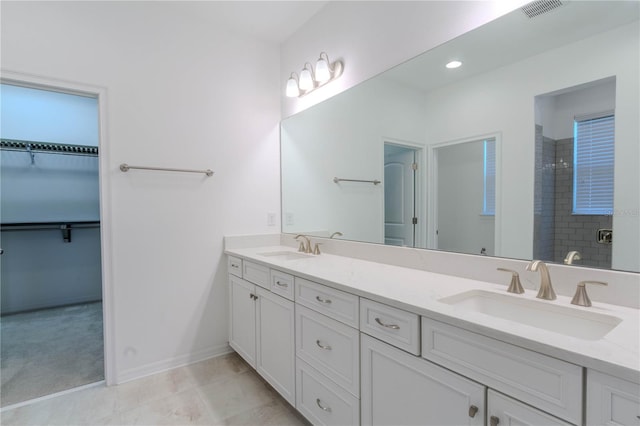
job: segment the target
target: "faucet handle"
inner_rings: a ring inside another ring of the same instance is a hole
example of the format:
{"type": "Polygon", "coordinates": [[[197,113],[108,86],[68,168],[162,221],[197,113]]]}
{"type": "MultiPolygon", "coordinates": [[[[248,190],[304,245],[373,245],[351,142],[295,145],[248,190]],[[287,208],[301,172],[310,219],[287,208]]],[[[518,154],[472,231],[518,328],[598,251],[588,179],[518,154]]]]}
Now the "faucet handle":
{"type": "Polygon", "coordinates": [[[320,243],[316,242],[315,245],[313,252],[314,255],[320,255],[321,253],[320,248],[319,246],[323,243],[320,243]]]}
{"type": "Polygon", "coordinates": [[[572,300],[571,299],[571,304],[588,307],[592,306],[591,301],[586,291],[586,284],[593,284],[607,286],[609,283],[598,281],[580,281],[577,285],[576,292],[572,300]]]}
{"type": "Polygon", "coordinates": [[[304,252],[302,253],[306,252],[306,249],[304,241],[301,241],[298,249],[298,252],[304,252]]]}
{"type": "Polygon", "coordinates": [[[510,293],[521,294],[525,291],[522,286],[520,281],[518,272],[510,269],[502,268],[497,268],[498,271],[508,272],[512,273],[512,278],[509,286],[507,290],[510,293]]]}

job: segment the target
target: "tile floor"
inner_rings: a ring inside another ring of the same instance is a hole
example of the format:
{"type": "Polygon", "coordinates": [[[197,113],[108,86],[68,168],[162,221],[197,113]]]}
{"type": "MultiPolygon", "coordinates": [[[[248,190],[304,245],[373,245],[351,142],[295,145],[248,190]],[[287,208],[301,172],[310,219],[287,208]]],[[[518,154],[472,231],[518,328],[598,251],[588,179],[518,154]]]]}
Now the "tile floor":
{"type": "Polygon", "coordinates": [[[4,426],[13,425],[306,425],[310,424],[237,355],[233,353],[111,387],[101,386],[93,387],[2,412],[0,422],[4,426]]]}

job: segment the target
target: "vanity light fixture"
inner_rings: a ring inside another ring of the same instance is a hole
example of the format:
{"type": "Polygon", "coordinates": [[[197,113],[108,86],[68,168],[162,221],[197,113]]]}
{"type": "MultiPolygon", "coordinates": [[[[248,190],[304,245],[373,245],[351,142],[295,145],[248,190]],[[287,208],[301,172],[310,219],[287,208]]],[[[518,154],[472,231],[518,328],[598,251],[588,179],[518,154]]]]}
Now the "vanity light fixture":
{"type": "Polygon", "coordinates": [[[299,78],[295,72],[291,74],[290,78],[287,80],[286,93],[286,97],[301,97],[313,91],[338,77],[342,74],[343,66],[342,62],[338,61],[331,63],[326,52],[321,52],[316,63],[315,71],[311,64],[307,62],[301,72],[299,78]]]}
{"type": "Polygon", "coordinates": [[[444,66],[449,69],[454,69],[460,67],[462,64],[462,62],[457,60],[452,60],[454,61],[451,61],[444,66]]]}
{"type": "Polygon", "coordinates": [[[290,77],[287,81],[286,90],[286,96],[289,97],[296,97],[300,96],[300,91],[298,81],[298,77],[296,73],[292,72],[290,77]]]}
{"type": "Polygon", "coordinates": [[[315,88],[315,81],[311,64],[305,63],[304,67],[300,74],[299,84],[299,88],[303,91],[307,92],[314,88],[315,88]]]}

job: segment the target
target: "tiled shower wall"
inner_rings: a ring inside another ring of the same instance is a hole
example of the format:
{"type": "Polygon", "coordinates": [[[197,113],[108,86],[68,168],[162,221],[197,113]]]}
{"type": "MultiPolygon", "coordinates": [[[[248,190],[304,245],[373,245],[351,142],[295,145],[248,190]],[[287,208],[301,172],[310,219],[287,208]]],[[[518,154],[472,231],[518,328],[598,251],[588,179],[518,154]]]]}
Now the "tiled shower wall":
{"type": "Polygon", "coordinates": [[[534,245],[533,250],[534,258],[544,260],[555,261],[554,250],[555,222],[554,220],[555,200],[555,175],[553,166],[555,163],[555,141],[542,136],[542,126],[536,124],[535,135],[535,181],[534,192],[535,196],[534,229],[534,245]]]}
{"type": "Polygon", "coordinates": [[[556,141],[555,206],[555,241],[554,246],[555,260],[562,262],[568,251],[577,250],[582,254],[582,260],[577,263],[582,265],[607,268],[611,268],[611,260],[612,246],[608,244],[601,244],[597,242],[597,229],[612,229],[612,215],[572,215],[573,173],[573,148],[574,144],[573,137],[556,141]]]}
{"type": "Polygon", "coordinates": [[[535,153],[536,157],[535,184],[534,245],[533,250],[534,258],[562,263],[568,251],[576,250],[581,253],[582,260],[575,262],[580,265],[606,268],[611,268],[611,245],[597,243],[597,229],[612,229],[612,215],[572,215],[573,179],[573,137],[557,141],[543,136],[541,126],[536,125],[536,144],[535,153]]]}

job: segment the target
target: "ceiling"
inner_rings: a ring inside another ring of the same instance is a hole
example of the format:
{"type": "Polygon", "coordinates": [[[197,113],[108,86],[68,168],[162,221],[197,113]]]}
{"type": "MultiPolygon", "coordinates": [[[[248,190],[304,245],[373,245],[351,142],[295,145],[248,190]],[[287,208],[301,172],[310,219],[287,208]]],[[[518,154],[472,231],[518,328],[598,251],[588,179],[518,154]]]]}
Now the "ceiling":
{"type": "Polygon", "coordinates": [[[570,43],[639,19],[640,13],[640,2],[632,1],[579,1],[563,0],[563,6],[537,17],[530,19],[519,9],[457,38],[388,71],[383,75],[387,78],[426,91],[462,80],[487,71],[519,61],[555,47],[570,43]],[[447,70],[443,65],[454,59],[463,61],[463,67],[453,70],[447,70]]]}
{"type": "Polygon", "coordinates": [[[207,21],[212,25],[229,29],[235,32],[251,36],[263,40],[280,44],[286,40],[300,28],[313,16],[321,10],[330,1],[242,1],[180,1],[181,12],[190,13],[196,18],[207,21]]]}

